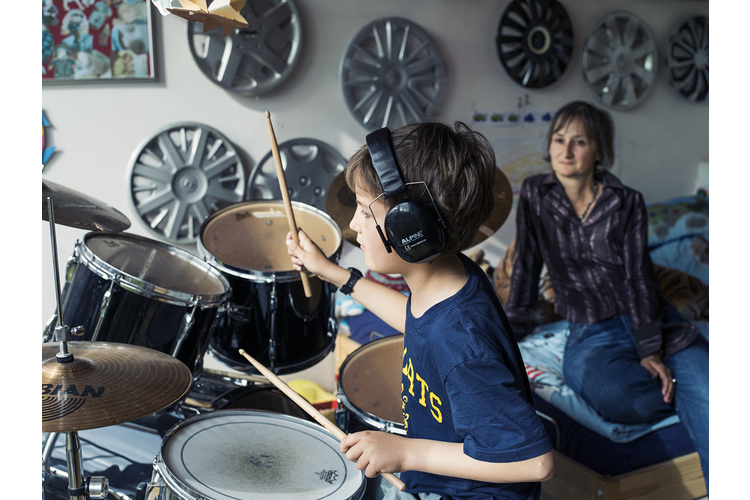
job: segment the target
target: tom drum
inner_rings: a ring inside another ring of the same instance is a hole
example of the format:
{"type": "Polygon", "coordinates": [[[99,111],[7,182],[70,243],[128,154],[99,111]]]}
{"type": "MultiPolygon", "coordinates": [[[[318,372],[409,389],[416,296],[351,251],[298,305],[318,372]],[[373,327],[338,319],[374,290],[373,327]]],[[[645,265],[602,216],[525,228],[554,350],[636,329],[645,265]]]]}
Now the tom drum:
{"type": "Polygon", "coordinates": [[[194,380],[200,376],[203,357],[218,312],[230,295],[230,284],[220,272],[197,257],[181,249],[139,236],[122,233],[93,232],[85,235],[82,242],[77,242],[74,254],[68,261],[62,308],[64,323],[72,328],[83,326],[83,334],[72,340],[108,341],[143,346],[169,354],[185,363],[192,370],[194,380]]]}
{"type": "Polygon", "coordinates": [[[341,365],[337,383],[337,400],[338,406],[335,416],[337,426],[348,433],[364,430],[378,430],[406,436],[401,401],[401,375],[404,344],[402,335],[393,335],[364,344],[349,355],[341,365]]]}
{"type": "MultiPolygon", "coordinates": [[[[337,326],[334,313],[336,287],[310,275],[311,298],[305,296],[299,272],[293,269],[285,242],[289,227],[283,202],[279,200],[243,202],[226,207],[212,214],[202,225],[198,245],[201,255],[227,278],[232,288],[232,296],[209,344],[212,354],[223,363],[241,372],[255,372],[254,368],[238,351],[243,349],[277,374],[297,372],[321,361],[334,347],[337,326]]],[[[308,205],[292,202],[296,222],[323,251],[331,261],[338,262],[342,247],[342,235],[339,227],[326,213],[308,205]]]]}

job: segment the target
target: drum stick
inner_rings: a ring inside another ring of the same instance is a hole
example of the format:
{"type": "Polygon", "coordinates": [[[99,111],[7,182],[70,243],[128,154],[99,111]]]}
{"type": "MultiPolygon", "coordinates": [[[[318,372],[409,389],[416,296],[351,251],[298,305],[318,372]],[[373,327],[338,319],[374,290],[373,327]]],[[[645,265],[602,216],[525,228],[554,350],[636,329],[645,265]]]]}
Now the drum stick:
{"type": "MultiPolygon", "coordinates": [[[[244,351],[244,349],[240,349],[239,353],[255,366],[256,369],[263,375],[274,385],[291,399],[303,410],[317,422],[334,435],[340,442],[347,434],[337,427],[305,399],[290,387],[282,380],[271,371],[244,351]]],[[[392,473],[382,472],[381,475],[400,491],[404,491],[405,485],[401,480],[392,473]]]]}
{"type": "MultiPolygon", "coordinates": [[[[298,229],[295,220],[289,195],[285,177],[285,173],[282,165],[277,142],[271,121],[270,114],[267,110],[265,113],[267,119],[271,143],[272,151],[276,169],[279,185],[286,210],[287,218],[289,226],[294,242],[299,245],[298,229]]],[[[312,297],[309,280],[306,270],[303,268],[300,272],[305,296],[308,298],[312,297]]]]}

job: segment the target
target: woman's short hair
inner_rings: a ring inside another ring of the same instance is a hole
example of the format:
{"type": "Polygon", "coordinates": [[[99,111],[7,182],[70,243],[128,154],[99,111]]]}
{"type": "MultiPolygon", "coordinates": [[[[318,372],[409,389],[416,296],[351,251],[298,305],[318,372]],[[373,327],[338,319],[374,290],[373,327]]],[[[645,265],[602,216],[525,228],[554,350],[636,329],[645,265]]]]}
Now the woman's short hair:
{"type": "Polygon", "coordinates": [[[596,144],[600,159],[595,168],[608,169],[614,164],[614,150],[613,146],[614,130],[614,125],[609,113],[583,101],[573,101],[560,108],[555,114],[549,127],[546,139],[546,151],[545,160],[550,162],[549,150],[553,135],[574,120],[579,119],[588,138],[596,144]]]}
{"type": "MultiPolygon", "coordinates": [[[[425,181],[430,191],[429,195],[422,186],[408,186],[406,191],[385,201],[388,208],[406,198],[418,199],[430,206],[430,193],[446,226],[446,244],[442,254],[455,254],[471,246],[480,227],[491,214],[494,204],[493,184],[497,167],[493,148],[485,137],[462,122],[455,122],[454,129],[443,123],[430,121],[401,127],[391,133],[394,151],[405,183],[425,181]]],[[[372,194],[374,198],[383,192],[372,162],[368,149],[365,144],[348,161],[345,175],[348,186],[353,192],[357,189],[372,194]]]]}

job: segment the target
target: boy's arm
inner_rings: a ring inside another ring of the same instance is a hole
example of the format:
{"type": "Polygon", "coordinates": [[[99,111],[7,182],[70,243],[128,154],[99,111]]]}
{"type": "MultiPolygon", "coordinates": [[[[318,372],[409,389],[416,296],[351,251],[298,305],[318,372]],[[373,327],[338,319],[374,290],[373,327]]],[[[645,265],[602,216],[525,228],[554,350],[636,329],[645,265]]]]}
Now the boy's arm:
{"type": "Polygon", "coordinates": [[[358,469],[364,470],[367,477],[374,477],[380,472],[400,472],[410,470],[480,481],[499,483],[530,482],[546,481],[552,477],[554,472],[554,461],[552,451],[529,459],[516,462],[487,462],[476,460],[463,453],[463,443],[453,443],[421,439],[412,439],[377,431],[365,431],[348,435],[341,443],[341,451],[345,453],[348,459],[356,462],[358,469]]]}
{"type": "MultiPolygon", "coordinates": [[[[373,281],[362,278],[355,283],[350,296],[359,303],[399,332],[404,333],[406,313],[407,296],[373,281]]],[[[291,232],[287,236],[288,253],[292,256],[292,262],[295,269],[299,271],[303,267],[310,272],[316,274],[319,278],[340,288],[347,282],[350,276],[350,271],[330,261],[319,248],[301,229],[299,235],[299,246],[292,238],[291,232]]]]}

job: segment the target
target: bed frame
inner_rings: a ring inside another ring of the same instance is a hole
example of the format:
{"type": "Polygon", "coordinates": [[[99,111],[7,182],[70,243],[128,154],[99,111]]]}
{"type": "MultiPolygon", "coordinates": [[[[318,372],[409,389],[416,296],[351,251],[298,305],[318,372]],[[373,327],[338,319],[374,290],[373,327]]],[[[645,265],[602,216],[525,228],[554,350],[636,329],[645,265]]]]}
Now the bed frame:
{"type": "Polygon", "coordinates": [[[555,477],[541,484],[543,492],[557,500],[665,500],[692,500],[705,497],[707,493],[697,452],[692,453],[654,465],[616,476],[602,475],[554,450],[555,466],[555,477]]]}

